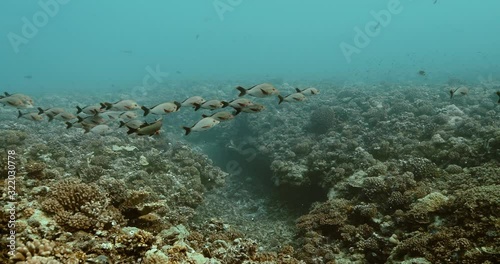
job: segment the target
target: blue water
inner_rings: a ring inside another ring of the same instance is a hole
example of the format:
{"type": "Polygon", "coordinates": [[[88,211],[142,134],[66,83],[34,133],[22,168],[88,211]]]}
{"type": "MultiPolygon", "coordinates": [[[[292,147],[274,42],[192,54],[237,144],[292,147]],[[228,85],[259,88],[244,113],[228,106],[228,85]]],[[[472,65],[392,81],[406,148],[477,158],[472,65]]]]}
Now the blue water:
{"type": "Polygon", "coordinates": [[[453,77],[475,83],[481,76],[498,76],[500,72],[500,20],[498,14],[500,2],[496,0],[468,1],[462,0],[421,0],[417,1],[401,0],[399,4],[387,0],[342,1],[322,0],[310,1],[288,0],[235,0],[205,1],[165,0],[135,1],[125,0],[103,1],[95,0],[79,1],[73,0],[63,5],[53,0],[29,1],[6,0],[0,2],[0,89],[34,94],[64,90],[94,90],[134,87],[140,85],[150,69],[158,68],[164,73],[162,82],[168,85],[168,80],[238,80],[251,79],[256,81],[271,78],[314,80],[325,79],[337,82],[403,82],[442,83],[453,77]],[[341,48],[342,42],[355,47],[356,27],[364,30],[366,25],[378,33],[347,59],[341,48]],[[370,11],[377,13],[387,9],[391,2],[397,6],[388,23],[368,24],[375,20],[370,11]],[[23,31],[27,21],[38,24],[36,33],[23,31]],[[43,3],[52,3],[53,17],[44,10],[43,3]],[[420,70],[427,71],[424,79],[416,73],[420,70]]]}

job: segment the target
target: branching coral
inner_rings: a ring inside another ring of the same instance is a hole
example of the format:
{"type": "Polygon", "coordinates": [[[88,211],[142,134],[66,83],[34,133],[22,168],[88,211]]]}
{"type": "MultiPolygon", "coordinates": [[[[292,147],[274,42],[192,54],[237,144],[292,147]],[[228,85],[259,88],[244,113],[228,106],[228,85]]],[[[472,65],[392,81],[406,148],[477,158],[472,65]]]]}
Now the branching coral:
{"type": "Polygon", "coordinates": [[[109,202],[108,198],[105,193],[96,186],[91,184],[85,184],[74,178],[70,178],[59,181],[53,185],[49,197],[42,202],[42,208],[46,211],[54,214],[54,218],[59,225],[70,230],[87,230],[104,228],[106,225],[111,223],[113,219],[111,212],[107,210],[109,202]]]}
{"type": "Polygon", "coordinates": [[[73,264],[84,263],[86,259],[86,254],[79,250],[74,250],[68,246],[44,239],[38,240],[37,239],[27,242],[18,242],[19,245],[16,249],[16,254],[10,258],[10,260],[20,264],[34,264],[38,263],[49,264],[57,264],[64,263],[73,264]]]}

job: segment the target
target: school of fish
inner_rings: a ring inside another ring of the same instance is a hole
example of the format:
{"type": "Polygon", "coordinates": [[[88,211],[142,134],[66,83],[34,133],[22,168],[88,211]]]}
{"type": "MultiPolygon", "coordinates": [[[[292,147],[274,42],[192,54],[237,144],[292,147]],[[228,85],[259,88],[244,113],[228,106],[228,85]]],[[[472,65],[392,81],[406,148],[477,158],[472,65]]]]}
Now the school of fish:
{"type": "Polygon", "coordinates": [[[81,128],[86,133],[92,133],[100,135],[105,135],[123,127],[128,129],[127,134],[135,134],[141,136],[151,136],[159,134],[163,124],[163,116],[177,112],[182,108],[191,108],[195,111],[202,109],[214,111],[230,107],[235,111],[218,111],[211,114],[202,114],[201,119],[192,125],[183,127],[186,136],[193,132],[206,131],[216,126],[220,123],[234,119],[239,113],[257,113],[266,109],[264,105],[242,97],[246,95],[258,98],[263,98],[276,96],[279,100],[278,104],[285,102],[303,102],[307,96],[316,95],[320,93],[318,89],[312,87],[304,89],[296,88],[294,92],[283,97],[277,88],[267,82],[247,88],[240,86],[235,88],[240,92],[237,99],[226,101],[217,99],[206,100],[200,96],[193,96],[181,102],[175,101],[162,102],[152,106],[139,105],[135,100],[121,100],[114,103],[102,102],[82,107],[76,105],[76,113],[67,112],[64,108],[56,107],[45,108],[37,107],[37,112],[28,111],[36,106],[32,98],[23,94],[10,94],[6,92],[0,96],[0,104],[18,109],[18,117],[38,122],[42,121],[47,117],[48,121],[58,120],[65,123],[67,129],[74,128],[81,128]],[[155,115],[160,116],[155,122],[147,122],[140,119],[141,114],[136,113],[142,109],[142,116],[155,115]],[[115,128],[110,123],[115,122],[119,125],[115,128]]]}

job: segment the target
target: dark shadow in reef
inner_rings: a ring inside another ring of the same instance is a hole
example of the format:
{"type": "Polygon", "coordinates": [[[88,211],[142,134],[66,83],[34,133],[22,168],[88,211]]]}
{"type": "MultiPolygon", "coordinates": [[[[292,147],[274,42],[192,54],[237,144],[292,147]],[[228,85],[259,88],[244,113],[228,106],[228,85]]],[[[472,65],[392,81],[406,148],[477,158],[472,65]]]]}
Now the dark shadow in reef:
{"type": "Polygon", "coordinates": [[[311,180],[312,184],[301,186],[296,186],[286,185],[276,186],[273,180],[273,173],[270,168],[271,164],[270,158],[254,153],[251,147],[243,145],[239,146],[239,151],[232,150],[220,145],[212,145],[204,149],[206,154],[211,158],[215,165],[220,167],[226,172],[230,173],[228,180],[234,180],[241,183],[241,188],[257,197],[274,201],[287,209],[289,212],[297,217],[308,212],[312,204],[319,201],[325,201],[327,196],[327,191],[320,187],[314,179],[311,180]]]}

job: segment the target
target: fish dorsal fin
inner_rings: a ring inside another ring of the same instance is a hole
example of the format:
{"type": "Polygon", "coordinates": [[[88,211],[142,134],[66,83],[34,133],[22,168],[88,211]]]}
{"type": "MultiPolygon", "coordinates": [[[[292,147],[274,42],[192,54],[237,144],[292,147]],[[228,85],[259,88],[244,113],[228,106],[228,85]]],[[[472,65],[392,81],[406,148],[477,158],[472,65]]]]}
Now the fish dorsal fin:
{"type": "Polygon", "coordinates": [[[139,128],[143,128],[148,126],[152,124],[153,123],[144,122],[143,124],[139,126],[139,128]]]}
{"type": "Polygon", "coordinates": [[[178,101],[173,101],[173,105],[174,103],[177,107],[177,109],[178,111],[181,107],[182,106],[181,103],[177,102],[178,101]]]}

